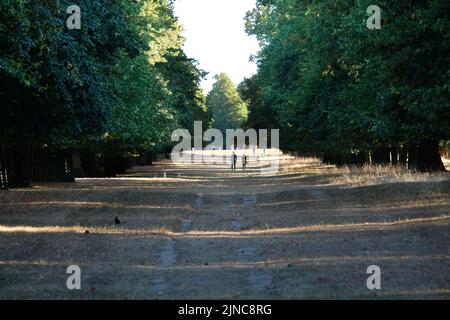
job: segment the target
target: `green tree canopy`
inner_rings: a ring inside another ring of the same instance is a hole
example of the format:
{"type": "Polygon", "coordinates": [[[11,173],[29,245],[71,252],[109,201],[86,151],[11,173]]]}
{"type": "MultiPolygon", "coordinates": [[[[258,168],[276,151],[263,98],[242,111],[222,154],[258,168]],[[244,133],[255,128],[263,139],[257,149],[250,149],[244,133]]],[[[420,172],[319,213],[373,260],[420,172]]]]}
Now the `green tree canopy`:
{"type": "Polygon", "coordinates": [[[196,62],[185,55],[181,48],[183,41],[179,24],[173,13],[172,3],[167,0],[149,0],[137,1],[119,0],[111,2],[82,0],[78,2],[81,12],[81,30],[70,30],[66,27],[67,9],[73,3],[68,0],[52,1],[33,1],[20,0],[0,2],[0,79],[4,85],[0,89],[0,144],[21,144],[50,145],[56,148],[89,148],[101,152],[102,148],[114,146],[119,150],[136,150],[170,142],[170,133],[173,128],[191,126],[195,119],[209,121],[204,98],[198,85],[205,73],[197,68],[196,62]]]}
{"type": "Polygon", "coordinates": [[[214,128],[218,129],[224,132],[227,129],[235,129],[241,127],[247,119],[248,115],[248,111],[246,103],[241,98],[235,86],[229,76],[224,73],[221,73],[215,77],[216,81],[213,86],[212,90],[207,95],[206,103],[212,114],[214,128]]]}
{"type": "MultiPolygon", "coordinates": [[[[448,5],[446,0],[426,1],[379,1],[375,3],[382,8],[382,30],[369,30],[366,26],[367,8],[374,3],[365,0],[317,1],[283,0],[258,0],[256,8],[248,13],[246,19],[247,32],[256,36],[263,48],[257,56],[260,93],[265,105],[270,106],[281,129],[281,145],[286,149],[326,156],[330,154],[345,156],[349,159],[370,153],[375,161],[380,158],[389,161],[389,152],[395,160],[399,152],[409,151],[409,166],[423,170],[443,168],[438,154],[439,140],[448,140],[450,132],[449,66],[450,44],[448,32],[449,21],[447,13],[448,5]]],[[[251,110],[262,104],[257,98],[249,101],[251,110]]]]}
{"type": "Polygon", "coordinates": [[[0,88],[0,148],[7,148],[12,160],[8,164],[10,172],[23,172],[22,177],[17,175],[17,185],[27,185],[26,175],[35,170],[29,170],[31,165],[40,162],[45,169],[48,153],[66,154],[58,161],[63,161],[65,166],[71,162],[67,155],[74,151],[78,173],[83,151],[91,159],[106,158],[116,160],[132,154],[150,153],[156,149],[163,150],[171,144],[170,138],[172,129],[192,126],[195,120],[203,120],[209,124],[210,118],[199,84],[205,73],[198,69],[196,62],[185,55],[182,48],[181,28],[173,12],[172,0],[149,0],[133,1],[127,0],[103,1],[81,0],[77,2],[81,12],[81,28],[72,30],[67,27],[67,8],[74,4],[69,0],[48,1],[6,0],[0,2],[0,81],[4,84],[0,88]],[[38,155],[42,161],[35,161],[29,154],[38,155]]]}
{"type": "Polygon", "coordinates": [[[262,129],[278,129],[277,123],[274,120],[276,114],[274,111],[264,98],[263,86],[258,74],[251,77],[243,80],[238,86],[238,91],[241,97],[248,107],[248,118],[245,124],[245,128],[252,128],[257,130],[262,129]]]}
{"type": "Polygon", "coordinates": [[[73,3],[65,0],[57,1],[2,1],[0,11],[0,76],[1,82],[7,84],[0,89],[1,123],[1,139],[3,143],[43,143],[51,145],[68,146],[76,140],[99,134],[107,128],[113,99],[106,91],[106,83],[111,74],[112,67],[118,62],[118,52],[125,52],[132,56],[146,46],[136,29],[127,22],[128,16],[138,16],[140,5],[123,0],[104,5],[97,1],[83,1],[79,4],[82,9],[82,28],[78,30],[70,30],[66,27],[67,9],[73,3]]]}

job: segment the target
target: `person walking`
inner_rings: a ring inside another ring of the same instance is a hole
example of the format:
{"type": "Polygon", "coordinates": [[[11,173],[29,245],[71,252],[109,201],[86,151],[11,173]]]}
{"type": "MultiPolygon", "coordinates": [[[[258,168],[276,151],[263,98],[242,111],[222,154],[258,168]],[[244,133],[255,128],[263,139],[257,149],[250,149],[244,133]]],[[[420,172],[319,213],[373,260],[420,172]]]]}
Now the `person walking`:
{"type": "Polygon", "coordinates": [[[246,170],[247,162],[247,156],[244,154],[242,157],[242,166],[244,172],[246,170]]]}
{"type": "Polygon", "coordinates": [[[231,168],[234,173],[236,171],[237,159],[237,155],[233,152],[231,159],[232,164],[231,168]]]}

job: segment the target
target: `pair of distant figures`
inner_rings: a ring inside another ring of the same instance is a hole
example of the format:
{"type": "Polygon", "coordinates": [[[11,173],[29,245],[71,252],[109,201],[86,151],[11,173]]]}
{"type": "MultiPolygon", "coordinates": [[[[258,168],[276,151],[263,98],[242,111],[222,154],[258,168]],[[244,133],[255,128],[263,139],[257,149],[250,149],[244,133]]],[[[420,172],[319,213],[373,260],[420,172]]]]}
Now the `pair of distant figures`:
{"type": "MultiPolygon", "coordinates": [[[[235,172],[237,169],[237,164],[238,156],[233,152],[232,156],[231,157],[231,168],[232,172],[235,172]]],[[[247,162],[247,157],[248,156],[244,155],[242,157],[242,168],[244,172],[246,170],[247,162]]]]}

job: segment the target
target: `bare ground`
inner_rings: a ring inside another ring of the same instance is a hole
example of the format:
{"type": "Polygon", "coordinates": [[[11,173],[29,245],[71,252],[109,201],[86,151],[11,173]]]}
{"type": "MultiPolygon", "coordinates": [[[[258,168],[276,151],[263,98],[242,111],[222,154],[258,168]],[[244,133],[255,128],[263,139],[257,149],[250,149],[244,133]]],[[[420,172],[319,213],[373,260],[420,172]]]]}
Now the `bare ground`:
{"type": "Polygon", "coordinates": [[[74,184],[47,184],[0,193],[0,298],[7,299],[330,299],[450,299],[450,178],[434,179],[365,185],[340,184],[340,172],[310,166],[304,170],[299,166],[275,176],[259,176],[255,170],[232,175],[227,168],[192,166],[178,166],[162,163],[154,167],[142,167],[119,179],[80,179],[74,184]],[[79,264],[82,271],[82,290],[70,292],[66,286],[66,267],[79,264]],[[369,265],[378,265],[382,271],[382,290],[369,291],[366,286],[369,265]],[[113,223],[115,215],[127,223],[117,227],[113,223]]]}

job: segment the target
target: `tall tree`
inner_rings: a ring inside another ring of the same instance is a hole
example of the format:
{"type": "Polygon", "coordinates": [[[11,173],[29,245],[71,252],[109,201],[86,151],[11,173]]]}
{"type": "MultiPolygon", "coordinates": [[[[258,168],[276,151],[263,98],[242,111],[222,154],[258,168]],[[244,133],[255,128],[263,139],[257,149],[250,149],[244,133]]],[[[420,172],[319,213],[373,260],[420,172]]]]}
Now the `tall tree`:
{"type": "Polygon", "coordinates": [[[279,128],[279,125],[274,120],[276,115],[273,109],[265,101],[263,87],[258,75],[257,75],[244,79],[238,86],[238,91],[243,101],[247,104],[249,113],[248,114],[248,118],[245,124],[245,128],[252,128],[257,130],[262,129],[272,129],[279,128]]]}
{"type": "Polygon", "coordinates": [[[281,128],[282,147],[324,156],[328,160],[337,163],[367,162],[370,154],[373,162],[383,163],[397,160],[398,155],[405,162],[404,150],[409,149],[409,168],[421,170],[441,170],[443,166],[438,153],[439,141],[448,139],[450,130],[449,97],[449,36],[445,31],[449,23],[446,13],[447,1],[381,1],[377,3],[382,9],[383,21],[381,30],[370,30],[366,27],[367,9],[372,3],[364,0],[320,1],[278,0],[258,0],[256,8],[247,14],[247,32],[256,36],[263,47],[257,57],[258,71],[263,99],[274,111],[281,128]]]}
{"type": "Polygon", "coordinates": [[[241,127],[247,119],[248,115],[248,111],[246,103],[241,98],[235,86],[229,76],[224,73],[221,73],[215,77],[216,81],[213,86],[212,90],[208,93],[206,101],[208,108],[210,108],[213,118],[213,126],[218,129],[224,132],[228,129],[236,129],[241,127]]]}
{"type": "MultiPolygon", "coordinates": [[[[31,176],[48,179],[48,174],[36,171],[48,170],[49,153],[60,153],[58,168],[71,168],[71,161],[66,154],[75,149],[103,156],[120,157],[129,153],[144,152],[170,143],[170,131],[205,115],[205,99],[199,92],[199,83],[203,73],[182,51],[181,29],[174,14],[171,1],[166,0],[116,1],[103,0],[99,1],[82,0],[78,2],[81,12],[81,29],[68,30],[66,9],[73,4],[70,0],[48,1],[0,1],[0,80],[4,85],[0,89],[0,147],[7,150],[8,177],[12,186],[26,186],[31,176]]],[[[80,156],[78,151],[78,160],[74,161],[80,166],[80,156]]]]}
{"type": "Polygon", "coordinates": [[[172,102],[175,107],[175,111],[179,126],[193,133],[194,121],[202,121],[204,129],[211,125],[211,117],[206,105],[206,98],[200,88],[200,80],[206,76],[206,72],[198,68],[198,62],[193,59],[189,59],[183,51],[179,50],[174,54],[167,57],[167,63],[157,65],[162,71],[166,79],[168,79],[168,88],[172,94],[171,98],[172,102]]]}

